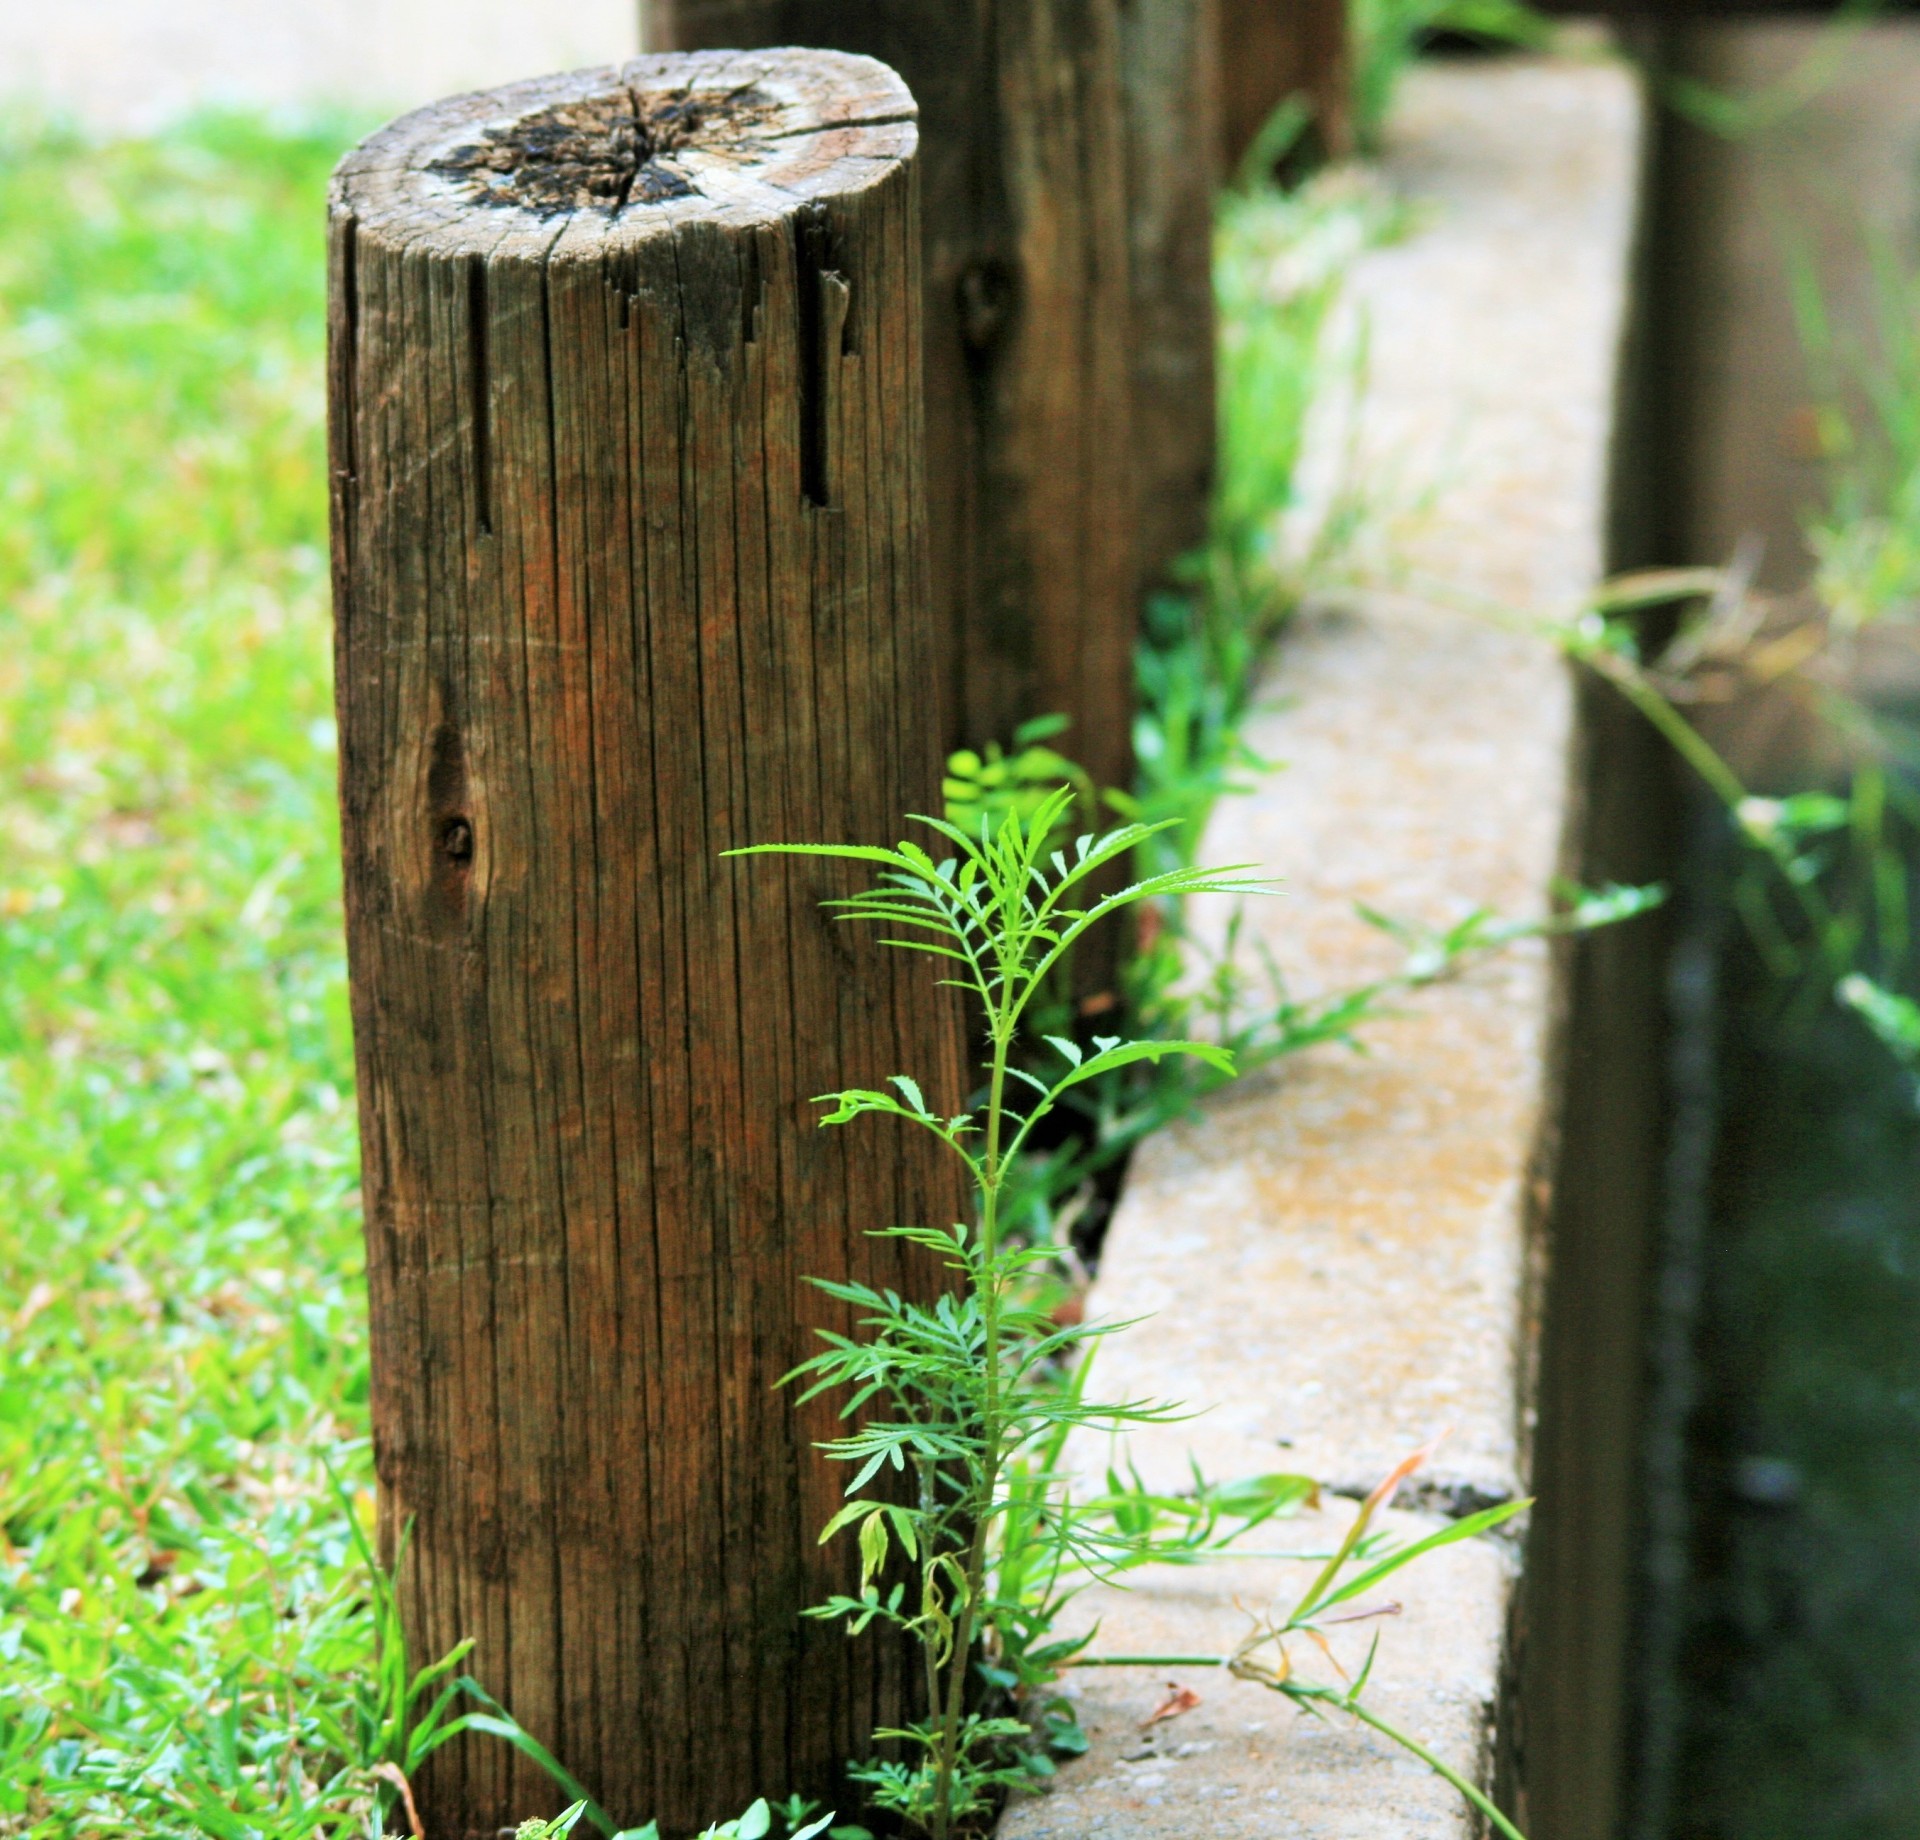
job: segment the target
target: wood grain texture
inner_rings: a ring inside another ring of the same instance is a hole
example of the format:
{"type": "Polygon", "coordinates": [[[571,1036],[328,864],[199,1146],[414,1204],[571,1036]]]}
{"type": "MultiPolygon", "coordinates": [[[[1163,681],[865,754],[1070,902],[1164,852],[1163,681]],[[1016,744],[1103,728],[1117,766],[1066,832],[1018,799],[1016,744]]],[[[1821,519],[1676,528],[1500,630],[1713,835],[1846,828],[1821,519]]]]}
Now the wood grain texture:
{"type": "Polygon", "coordinates": [[[1347,0],[1214,0],[1218,10],[1221,159],[1223,173],[1233,174],[1273,110],[1291,95],[1304,95],[1312,110],[1311,135],[1322,155],[1338,158],[1351,153],[1353,146],[1347,0]]]}
{"type": "MultiPolygon", "coordinates": [[[[752,840],[885,841],[939,796],[920,455],[916,137],[911,100],[891,72],[863,58],[791,53],[646,59],[436,105],[376,134],[341,163],[331,198],[330,382],[338,691],[347,905],[364,1164],[381,1530],[389,1554],[411,1524],[400,1591],[416,1662],[473,1636],[472,1671],[625,1822],[657,1818],[671,1840],[770,1792],[830,1793],[843,1763],[913,1703],[904,1650],[799,1618],[804,1606],[855,1582],[851,1554],[814,1544],[846,1478],[811,1448],[834,1421],[774,1389],[822,1325],[847,1323],[804,1279],[848,1273],[929,1295],[941,1276],[871,1228],[954,1217],[962,1196],[929,1152],[903,1134],[817,1130],[811,1095],[912,1069],[950,1106],[964,1087],[958,1019],[918,962],[830,922],[817,903],[858,883],[836,866],[719,858],[752,840]]],[[[492,1738],[443,1751],[420,1786],[433,1835],[490,1834],[564,1799],[535,1767],[492,1738]]]]}

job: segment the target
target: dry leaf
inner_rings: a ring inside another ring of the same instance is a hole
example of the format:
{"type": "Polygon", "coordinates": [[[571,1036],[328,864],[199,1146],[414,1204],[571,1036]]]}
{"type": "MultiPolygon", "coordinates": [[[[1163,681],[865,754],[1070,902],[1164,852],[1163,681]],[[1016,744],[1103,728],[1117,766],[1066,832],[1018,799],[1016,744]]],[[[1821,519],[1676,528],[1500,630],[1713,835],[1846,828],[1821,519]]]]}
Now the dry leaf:
{"type": "Polygon", "coordinates": [[[1177,1717],[1201,1704],[1201,1697],[1194,1689],[1169,1681],[1167,1698],[1141,1723],[1139,1729],[1144,1730],[1159,1722],[1177,1717]]]}
{"type": "Polygon", "coordinates": [[[402,1797],[411,1833],[415,1840],[425,1840],[425,1831],[419,1815],[410,1784],[404,1772],[391,1761],[383,1761],[373,1767],[373,1775],[396,1786],[402,1797]]]}

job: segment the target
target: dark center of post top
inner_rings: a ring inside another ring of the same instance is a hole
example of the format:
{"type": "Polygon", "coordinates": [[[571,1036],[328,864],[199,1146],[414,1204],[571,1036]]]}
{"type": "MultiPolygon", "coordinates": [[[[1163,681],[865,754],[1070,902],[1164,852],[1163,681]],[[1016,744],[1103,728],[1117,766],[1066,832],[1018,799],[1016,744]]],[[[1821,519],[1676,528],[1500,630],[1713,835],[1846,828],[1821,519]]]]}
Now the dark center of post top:
{"type": "Polygon", "coordinates": [[[434,160],[428,170],[463,181],[473,203],[516,206],[547,218],[595,207],[614,215],[627,205],[690,195],[696,188],[674,159],[684,151],[707,149],[746,153],[779,113],[777,103],[751,82],[727,93],[627,88],[597,98],[553,104],[492,129],[434,160]]]}

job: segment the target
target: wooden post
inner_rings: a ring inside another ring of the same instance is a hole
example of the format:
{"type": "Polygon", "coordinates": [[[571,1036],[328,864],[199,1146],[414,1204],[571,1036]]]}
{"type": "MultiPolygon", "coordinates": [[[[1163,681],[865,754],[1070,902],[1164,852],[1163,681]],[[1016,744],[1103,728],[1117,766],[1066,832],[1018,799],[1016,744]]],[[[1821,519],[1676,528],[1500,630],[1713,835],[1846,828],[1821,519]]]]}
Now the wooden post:
{"type": "Polygon", "coordinates": [[[1123,10],[1123,67],[1128,125],[1136,452],[1140,555],[1143,583],[1149,589],[1167,583],[1174,562],[1205,543],[1213,487],[1217,425],[1215,381],[1215,318],[1211,260],[1220,99],[1217,0],[1127,0],[1123,10]]]}
{"type": "Polygon", "coordinates": [[[1321,152],[1336,159],[1352,152],[1353,134],[1347,0],[1218,0],[1221,159],[1223,174],[1232,175],[1275,108],[1292,95],[1304,96],[1312,111],[1310,131],[1321,152]]]}
{"type": "Polygon", "coordinates": [[[1120,0],[648,0],[647,41],[661,49],[814,42],[881,58],[899,70],[919,102],[924,138],[928,455],[934,589],[944,643],[949,745],[1007,741],[1019,721],[1057,711],[1074,720],[1065,744],[1104,785],[1130,780],[1131,659],[1139,575],[1133,511],[1135,471],[1125,109],[1120,0]]]}
{"type": "MultiPolygon", "coordinates": [[[[930,515],[949,747],[1007,740],[1025,718],[1063,712],[1073,724],[1061,743],[1103,787],[1132,785],[1133,657],[1142,589],[1205,530],[1214,427],[1209,251],[1211,148],[1193,129],[1209,113],[1196,11],[1213,0],[644,0],[647,41],[658,49],[811,43],[872,55],[898,68],[919,101],[925,143],[926,357],[930,515]]],[[[1086,942],[1076,971],[1083,996],[1111,988],[1119,933],[1086,942]]]]}
{"type": "MultiPolygon", "coordinates": [[[[399,1588],[415,1666],[472,1636],[471,1670],[621,1819],[681,1836],[767,1792],[830,1793],[842,1764],[915,1704],[905,1649],[800,1618],[804,1607],[857,1582],[848,1547],[815,1544],[847,1478],[812,1447],[836,1422],[775,1388],[823,1324],[848,1325],[805,1278],[849,1274],[931,1295],[942,1275],[873,1228],[958,1217],[955,1184],[912,1135],[817,1130],[811,1095],[912,1069],[952,1103],[964,1092],[958,1020],[920,966],[819,913],[848,879],[796,862],[720,860],[750,840],[884,840],[938,798],[922,508],[914,107],[893,72],[862,58],[788,50],[761,56],[657,57],[435,105],[380,132],[344,160],[332,190],[330,403],[346,889],[363,1149],[381,1530],[389,1554],[411,1526],[399,1588]]],[[[420,1786],[434,1836],[484,1835],[565,1800],[540,1770],[496,1739],[470,1738],[437,1757],[420,1786]]]]}

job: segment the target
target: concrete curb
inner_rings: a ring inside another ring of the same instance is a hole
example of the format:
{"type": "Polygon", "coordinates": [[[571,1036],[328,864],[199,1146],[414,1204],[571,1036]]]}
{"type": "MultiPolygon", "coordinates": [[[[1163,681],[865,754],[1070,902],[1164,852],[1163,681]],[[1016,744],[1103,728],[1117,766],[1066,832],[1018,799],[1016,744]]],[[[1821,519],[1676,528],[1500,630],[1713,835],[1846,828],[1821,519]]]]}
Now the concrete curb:
{"type": "MultiPolygon", "coordinates": [[[[1244,1084],[1141,1151],[1109,1237],[1093,1307],[1110,1318],[1150,1317],[1101,1352],[1099,1393],[1184,1400],[1204,1416],[1134,1440],[1148,1481],[1179,1487],[1191,1451],[1211,1477],[1300,1469],[1337,1488],[1365,1488],[1411,1448],[1451,1428],[1397,1529],[1409,1533],[1524,1488],[1530,1435],[1529,1226],[1540,1210],[1555,992],[1549,953],[1532,945],[1483,964],[1368,1031],[1369,1054],[1320,1049],[1244,1084]]],[[[1539,615],[1567,612],[1603,572],[1608,472],[1637,207],[1643,111],[1631,74],[1609,62],[1515,61],[1427,67],[1409,81],[1386,169],[1415,208],[1413,234],[1360,262],[1352,305],[1370,327],[1370,382],[1356,410],[1361,477],[1391,477],[1422,506],[1394,534],[1406,573],[1539,615]]],[[[1347,987],[1398,968],[1400,950],[1353,915],[1355,901],[1435,927],[1482,906],[1521,916],[1542,912],[1571,813],[1572,682],[1551,645],[1404,593],[1372,592],[1308,614],[1284,642],[1249,742],[1286,767],[1216,813],[1203,860],[1260,862],[1290,890],[1247,915],[1299,994],[1347,987]]],[[[1000,1831],[1018,1839],[1467,1834],[1475,1823],[1446,1784],[1362,1729],[1301,1719],[1267,1690],[1203,1669],[1174,1675],[1203,1696],[1195,1710],[1141,1731],[1167,1680],[1129,1670],[1074,1677],[1093,1748],[1048,1794],[1012,1807],[1000,1831]]],[[[1488,1779],[1516,1546],[1491,1538],[1443,1551],[1397,1580],[1369,1700],[1459,1768],[1488,1779]]],[[[1225,1652],[1248,1630],[1247,1614],[1302,1588],[1305,1566],[1252,1559],[1087,1596],[1106,1652],[1225,1652]]],[[[1337,1535],[1353,1505],[1336,1499],[1260,1544],[1314,1547],[1337,1535]]],[[[1363,1658],[1372,1624],[1352,1633],[1348,1666],[1363,1658]]],[[[1330,470],[1331,425],[1316,443],[1317,472],[1330,470]]]]}

